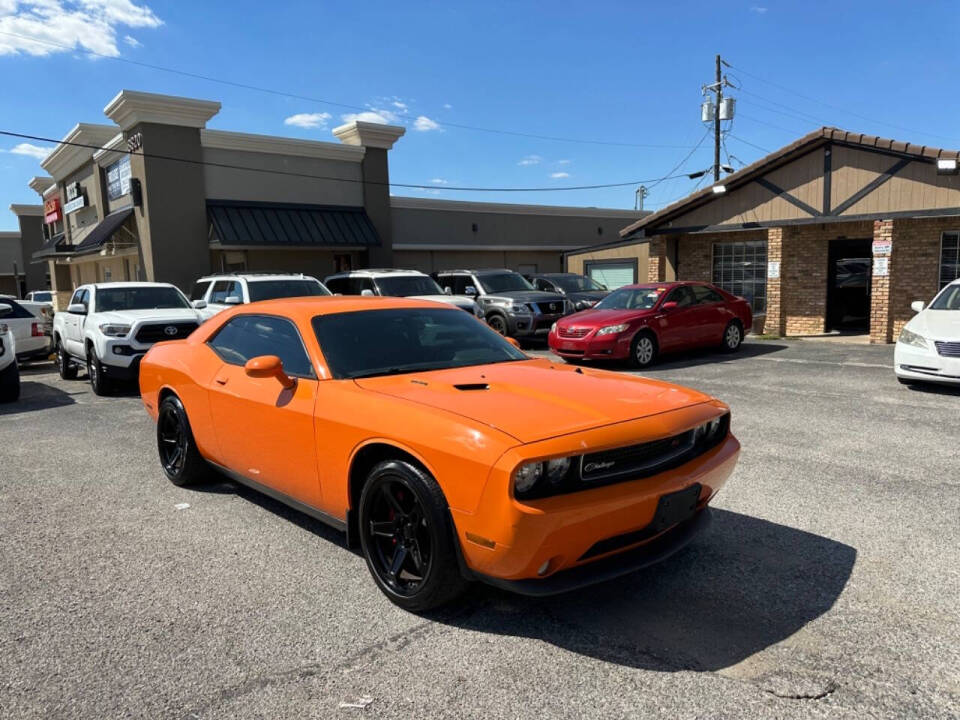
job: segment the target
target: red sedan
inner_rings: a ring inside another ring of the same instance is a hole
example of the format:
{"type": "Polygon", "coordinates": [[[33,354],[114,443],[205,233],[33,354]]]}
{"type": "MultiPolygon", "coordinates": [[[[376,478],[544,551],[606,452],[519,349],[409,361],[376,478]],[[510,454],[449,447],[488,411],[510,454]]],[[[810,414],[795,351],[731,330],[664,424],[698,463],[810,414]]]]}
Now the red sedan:
{"type": "Polygon", "coordinates": [[[627,359],[636,367],[650,366],[661,352],[671,352],[698,347],[719,346],[730,352],[736,351],[752,325],[752,311],[749,302],[708,283],[686,282],[667,282],[624,286],[613,292],[591,309],[567,316],[553,325],[548,337],[550,349],[561,357],[573,359],[627,359]]]}

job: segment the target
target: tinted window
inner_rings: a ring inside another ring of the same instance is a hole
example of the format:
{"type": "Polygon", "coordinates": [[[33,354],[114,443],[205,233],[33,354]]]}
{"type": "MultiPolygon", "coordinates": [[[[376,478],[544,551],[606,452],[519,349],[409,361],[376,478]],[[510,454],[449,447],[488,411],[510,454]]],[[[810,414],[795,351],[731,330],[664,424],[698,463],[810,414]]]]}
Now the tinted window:
{"type": "Polygon", "coordinates": [[[544,279],[540,278],[536,278],[533,282],[535,288],[542,291],[554,291],[553,285],[548,281],[544,279]]]}
{"type": "Polygon", "coordinates": [[[281,298],[330,295],[324,286],[316,280],[308,279],[297,279],[295,280],[268,280],[248,281],[247,287],[251,302],[281,298]]]}
{"type": "Polygon", "coordinates": [[[527,280],[517,273],[511,272],[499,273],[485,274],[476,278],[482,285],[484,292],[489,293],[530,290],[534,288],[527,280]]]}
{"type": "Polygon", "coordinates": [[[294,324],[287,319],[273,316],[255,315],[239,315],[227,322],[208,343],[226,363],[243,366],[251,358],[267,355],[274,355],[279,357],[287,374],[314,378],[313,368],[306,353],[301,337],[294,324]]]}
{"type": "Polygon", "coordinates": [[[405,297],[417,295],[437,295],[443,292],[433,279],[425,276],[389,276],[377,278],[376,282],[382,294],[386,296],[405,297]]]}
{"type": "Polygon", "coordinates": [[[341,313],[315,317],[313,324],[321,349],[332,373],[338,379],[414,372],[522,360],[528,358],[498,334],[466,313],[453,309],[418,309],[395,309],[341,313]]]}
{"type": "Polygon", "coordinates": [[[719,302],[723,302],[724,298],[714,290],[706,286],[696,285],[691,288],[697,303],[700,304],[706,304],[719,302]]]}
{"type": "Polygon", "coordinates": [[[325,282],[327,287],[332,293],[349,294],[348,287],[347,278],[341,278],[327,278],[325,282]]]}
{"type": "Polygon", "coordinates": [[[665,302],[676,302],[678,307],[683,308],[692,306],[696,304],[696,299],[690,287],[686,286],[682,286],[675,288],[665,300],[665,302]]]}
{"type": "Polygon", "coordinates": [[[0,306],[8,306],[11,308],[11,312],[4,315],[0,315],[0,323],[1,323],[8,319],[25,318],[32,318],[35,316],[13,300],[8,298],[0,298],[0,306]]]}
{"type": "Polygon", "coordinates": [[[652,309],[665,289],[657,287],[658,288],[623,288],[616,290],[595,305],[593,309],[632,309],[645,310],[652,309]]]}
{"type": "Polygon", "coordinates": [[[238,297],[242,303],[243,297],[241,282],[235,281],[226,281],[222,280],[215,283],[210,297],[210,302],[215,303],[224,304],[227,297],[238,297]]]}
{"type": "Polygon", "coordinates": [[[104,312],[120,310],[187,308],[191,306],[180,291],[172,287],[135,286],[131,287],[99,288],[96,293],[96,312],[104,312]]]}
{"type": "Polygon", "coordinates": [[[956,285],[951,285],[944,289],[936,299],[930,304],[930,309],[939,310],[949,310],[960,311],[960,284],[956,285]]]}
{"type": "Polygon", "coordinates": [[[48,292],[36,292],[32,294],[32,300],[36,302],[50,302],[52,299],[52,293],[48,292]]]}
{"type": "Polygon", "coordinates": [[[82,302],[81,298],[84,291],[77,289],[74,294],[70,301],[70,304],[78,304],[82,302]]]}
{"type": "Polygon", "coordinates": [[[194,284],[190,296],[190,300],[198,300],[203,299],[204,296],[211,283],[210,281],[199,281],[194,284]]]}

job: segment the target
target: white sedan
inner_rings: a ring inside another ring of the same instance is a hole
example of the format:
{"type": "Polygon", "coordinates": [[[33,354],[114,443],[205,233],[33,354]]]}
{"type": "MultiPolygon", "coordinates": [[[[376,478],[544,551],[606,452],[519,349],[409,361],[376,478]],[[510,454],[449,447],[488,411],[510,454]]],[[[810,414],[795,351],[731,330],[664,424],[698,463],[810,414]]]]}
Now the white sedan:
{"type": "Polygon", "coordinates": [[[896,343],[894,360],[896,376],[901,383],[908,384],[916,382],[934,382],[960,385],[960,278],[942,289],[927,307],[920,301],[915,301],[911,307],[918,314],[905,325],[896,343]]]}

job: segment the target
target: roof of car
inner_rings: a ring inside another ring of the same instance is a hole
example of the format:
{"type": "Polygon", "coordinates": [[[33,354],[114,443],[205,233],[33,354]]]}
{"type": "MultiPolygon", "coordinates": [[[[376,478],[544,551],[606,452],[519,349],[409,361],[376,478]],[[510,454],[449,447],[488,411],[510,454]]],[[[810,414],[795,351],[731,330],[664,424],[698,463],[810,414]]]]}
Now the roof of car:
{"type": "Polygon", "coordinates": [[[117,281],[119,282],[95,283],[90,283],[87,285],[100,289],[120,288],[139,287],[175,287],[173,284],[167,283],[140,281],[117,281]]]}
{"type": "Polygon", "coordinates": [[[449,309],[456,312],[463,312],[452,305],[435,301],[383,296],[336,296],[314,296],[294,298],[281,298],[240,305],[223,313],[225,317],[230,315],[256,312],[258,308],[266,311],[282,313],[287,316],[308,320],[314,316],[350,312],[391,309],[420,308],[449,309]]]}
{"type": "Polygon", "coordinates": [[[278,273],[220,273],[207,275],[198,279],[198,282],[222,279],[245,279],[248,281],[263,281],[283,279],[302,279],[313,280],[317,279],[301,273],[278,273]]]}
{"type": "Polygon", "coordinates": [[[438,271],[438,274],[451,273],[467,273],[479,275],[495,273],[512,273],[516,274],[516,271],[504,268],[479,268],[475,269],[451,269],[438,271]]]}
{"type": "Polygon", "coordinates": [[[413,276],[427,276],[423,272],[411,269],[380,269],[373,268],[369,269],[364,269],[339,272],[328,276],[328,279],[332,278],[351,277],[355,276],[360,277],[368,277],[380,275],[413,276]]]}

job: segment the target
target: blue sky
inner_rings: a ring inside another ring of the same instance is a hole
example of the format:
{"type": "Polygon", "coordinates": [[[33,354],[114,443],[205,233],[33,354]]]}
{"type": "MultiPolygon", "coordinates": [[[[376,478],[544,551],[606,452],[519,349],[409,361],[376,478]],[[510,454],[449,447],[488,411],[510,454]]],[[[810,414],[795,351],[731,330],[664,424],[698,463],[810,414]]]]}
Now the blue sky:
{"type": "MultiPolygon", "coordinates": [[[[960,69],[954,47],[960,26],[960,10],[955,3],[726,1],[722,3],[672,2],[377,2],[179,2],[127,0],[0,0],[0,129],[60,139],[78,121],[107,122],[101,110],[121,87],[222,101],[223,109],[209,127],[334,141],[330,131],[354,110],[249,90],[136,66],[105,55],[356,106],[409,129],[391,153],[391,180],[434,185],[435,190],[393,190],[397,194],[481,200],[633,208],[634,188],[521,193],[444,191],[450,185],[550,188],[654,179],[667,174],[705,134],[699,118],[700,86],[711,81],[717,51],[734,66],[725,71],[739,87],[737,115],[725,144],[736,168],[823,124],[942,147],[960,148],[955,80],[960,69]],[[661,147],[633,147],[537,139],[450,127],[447,123],[565,138],[661,147]],[[64,50],[28,38],[72,47],[64,50]]],[[[37,150],[0,136],[0,230],[17,227],[8,204],[39,201],[26,182],[41,171],[37,150]]],[[[662,181],[652,189],[645,206],[654,208],[689,193],[696,181],[684,179],[662,181]]],[[[709,137],[681,168],[691,173],[712,164],[712,142],[709,137]]]]}

